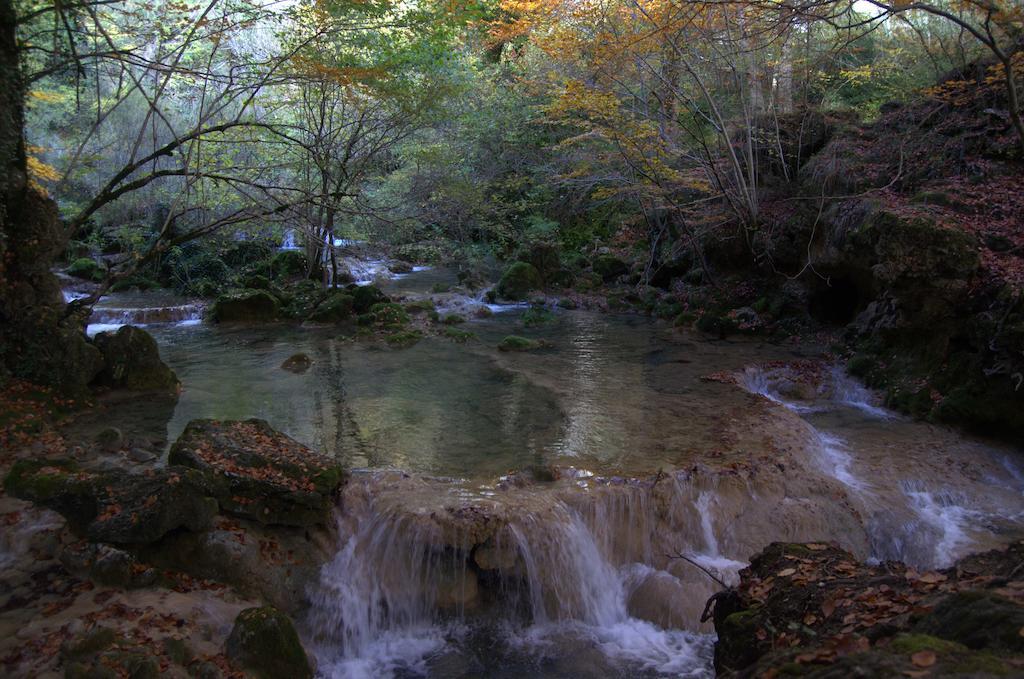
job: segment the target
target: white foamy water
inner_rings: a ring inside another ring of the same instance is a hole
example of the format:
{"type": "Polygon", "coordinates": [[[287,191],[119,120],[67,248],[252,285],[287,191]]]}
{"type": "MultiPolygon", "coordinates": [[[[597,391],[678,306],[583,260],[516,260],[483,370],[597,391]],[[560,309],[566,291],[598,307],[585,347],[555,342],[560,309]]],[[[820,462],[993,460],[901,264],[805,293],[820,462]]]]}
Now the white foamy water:
{"type": "Polygon", "coordinates": [[[492,611],[479,611],[477,575],[466,565],[471,543],[454,552],[441,547],[437,524],[424,520],[426,509],[402,516],[370,506],[369,514],[342,518],[342,533],[349,533],[332,561],[323,567],[319,582],[311,593],[312,609],[307,622],[321,673],[336,678],[386,677],[398,674],[428,674],[431,661],[443,653],[458,653],[461,639],[475,624],[499,629],[505,655],[501,663],[533,662],[543,657],[571,657],[570,649],[584,647],[599,652],[601,665],[631,674],[645,672],[671,676],[710,677],[711,638],[682,630],[667,630],[629,615],[627,599],[639,577],[661,572],[639,564],[614,565],[600,545],[611,542],[593,531],[579,511],[560,501],[548,501],[534,511],[521,507],[505,524],[504,538],[494,546],[497,562],[491,573],[502,581],[492,611]],[[354,531],[346,527],[353,518],[354,531]]]}
{"type": "Polygon", "coordinates": [[[868,484],[852,472],[853,460],[846,442],[837,436],[818,431],[816,431],[820,445],[820,464],[824,472],[838,480],[851,490],[861,493],[867,490],[868,484]]]}

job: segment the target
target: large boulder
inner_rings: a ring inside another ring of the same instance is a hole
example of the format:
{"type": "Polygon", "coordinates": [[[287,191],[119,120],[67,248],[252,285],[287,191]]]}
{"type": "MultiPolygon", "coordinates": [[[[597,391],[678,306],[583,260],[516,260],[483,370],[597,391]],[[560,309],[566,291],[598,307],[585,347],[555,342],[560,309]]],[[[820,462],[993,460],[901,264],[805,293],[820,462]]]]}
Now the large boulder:
{"type": "Polygon", "coordinates": [[[269,606],[246,609],[239,613],[226,644],[227,657],[260,679],[276,679],[286,677],[293,679],[310,679],[313,675],[313,668],[290,618],[279,610],[269,606]]]}
{"type": "Polygon", "coordinates": [[[95,379],[95,383],[101,386],[141,391],[176,390],[180,383],[175,373],[161,360],[157,343],[149,333],[134,326],[123,326],[114,333],[106,332],[99,333],[92,341],[103,357],[104,367],[95,379]]]}
{"type": "Polygon", "coordinates": [[[216,300],[212,308],[212,318],[218,322],[254,322],[275,320],[279,316],[280,310],[280,301],[268,291],[260,290],[246,289],[223,295],[216,300]]]}
{"type": "Polygon", "coordinates": [[[340,466],[272,428],[264,420],[224,421],[201,419],[190,422],[171,449],[168,460],[170,464],[192,468],[210,474],[220,481],[218,498],[222,512],[267,524],[297,526],[308,526],[325,523],[333,505],[333,497],[342,482],[344,474],[340,466]]]}
{"type": "Polygon", "coordinates": [[[73,460],[21,460],[15,463],[4,482],[4,489],[8,494],[52,509],[63,515],[74,532],[92,541],[116,544],[144,544],[154,542],[171,532],[181,529],[201,531],[209,527],[218,509],[215,495],[219,494],[210,478],[197,470],[171,467],[133,474],[122,471],[93,472],[80,469],[73,460]]]}
{"type": "Polygon", "coordinates": [[[299,276],[305,276],[307,269],[307,261],[305,256],[301,251],[295,250],[285,250],[279,252],[272,258],[270,267],[273,276],[278,279],[293,278],[299,276]]]}
{"type": "Polygon", "coordinates": [[[531,291],[543,288],[543,280],[539,271],[532,264],[525,262],[514,262],[506,270],[502,276],[496,288],[496,293],[499,298],[511,300],[521,300],[526,298],[531,291]]]}

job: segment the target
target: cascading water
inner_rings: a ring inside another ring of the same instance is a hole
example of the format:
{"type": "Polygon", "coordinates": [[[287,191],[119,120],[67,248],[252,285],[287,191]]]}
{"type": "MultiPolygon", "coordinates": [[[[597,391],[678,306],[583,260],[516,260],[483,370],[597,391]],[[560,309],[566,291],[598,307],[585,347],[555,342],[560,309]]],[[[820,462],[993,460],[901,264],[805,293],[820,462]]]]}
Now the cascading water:
{"type": "MultiPolygon", "coordinates": [[[[323,675],[335,677],[391,676],[395,674],[432,674],[432,663],[448,654],[472,654],[466,639],[482,634],[496,637],[502,659],[474,656],[475,663],[501,662],[502,666],[539,662],[548,655],[564,655],[565,646],[583,645],[600,655],[599,663],[635,675],[708,676],[711,638],[683,630],[667,630],[629,615],[629,595],[644,578],[670,575],[639,563],[618,564],[607,552],[621,547],[614,522],[596,526],[588,523],[582,512],[553,494],[532,494],[528,501],[490,507],[500,527],[482,545],[476,528],[451,533],[434,521],[438,511],[417,506],[401,511],[368,483],[357,491],[347,491],[339,517],[341,544],[333,560],[324,566],[312,596],[308,625],[323,675]]],[[[615,506],[589,515],[619,518],[615,506]]]]}
{"type": "Polygon", "coordinates": [[[160,324],[169,324],[192,325],[201,322],[204,306],[198,302],[178,305],[146,307],[123,307],[101,306],[94,307],[89,319],[87,334],[93,335],[99,332],[115,330],[124,325],[142,326],[160,324]]]}

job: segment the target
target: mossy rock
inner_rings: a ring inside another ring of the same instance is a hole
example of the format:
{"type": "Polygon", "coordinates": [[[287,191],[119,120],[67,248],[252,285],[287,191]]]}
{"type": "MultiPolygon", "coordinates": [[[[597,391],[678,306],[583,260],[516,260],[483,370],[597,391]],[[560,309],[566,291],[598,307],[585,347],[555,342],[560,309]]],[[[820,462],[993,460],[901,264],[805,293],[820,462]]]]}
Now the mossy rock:
{"type": "Polygon", "coordinates": [[[452,287],[451,284],[438,282],[434,284],[431,289],[431,292],[437,294],[441,294],[450,292],[452,287]]]}
{"type": "Polygon", "coordinates": [[[391,263],[388,266],[389,271],[395,274],[407,274],[412,272],[414,267],[411,263],[399,260],[391,263]]]}
{"type": "Polygon", "coordinates": [[[601,277],[602,281],[609,282],[629,272],[629,267],[622,259],[610,254],[604,254],[596,256],[592,263],[592,269],[594,273],[601,277]]]}
{"type": "Polygon", "coordinates": [[[442,319],[442,323],[446,325],[455,325],[459,324],[464,323],[466,319],[462,316],[458,314],[446,314],[442,319]]]}
{"type": "Polygon", "coordinates": [[[4,482],[5,491],[11,495],[52,509],[63,515],[74,532],[93,541],[115,544],[147,544],[157,541],[169,533],[181,529],[200,531],[208,528],[217,512],[217,485],[204,475],[194,470],[171,467],[152,469],[146,474],[129,474],[122,471],[88,472],[81,470],[71,460],[19,460],[12,468],[4,482]]]}
{"type": "Polygon", "coordinates": [[[696,321],[695,326],[700,331],[723,338],[738,331],[738,326],[735,320],[724,313],[710,310],[706,310],[696,321]]]}
{"type": "Polygon", "coordinates": [[[106,272],[104,268],[98,263],[92,259],[87,257],[82,257],[72,262],[65,272],[69,275],[81,279],[97,282],[101,281],[105,278],[106,272]]]}
{"type": "Polygon", "coordinates": [[[916,624],[915,631],[959,643],[973,650],[986,649],[1019,653],[1024,652],[1024,637],[1020,634],[1024,626],[1024,606],[992,593],[981,591],[967,591],[950,595],[937,604],[933,610],[916,624]]]}
{"type": "Polygon", "coordinates": [[[521,319],[525,327],[530,327],[547,324],[553,322],[556,318],[554,313],[547,309],[541,306],[532,306],[525,311],[521,319]]]}
{"type": "Polygon", "coordinates": [[[309,321],[320,323],[336,323],[351,319],[354,311],[354,297],[347,292],[335,291],[319,304],[308,317],[309,321]]]}
{"type": "Polygon", "coordinates": [[[175,373],[161,360],[157,343],[148,332],[133,326],[123,326],[113,333],[105,332],[97,334],[93,342],[103,357],[104,367],[93,383],[106,387],[141,391],[176,391],[180,383],[175,373]]]}
{"type": "Polygon", "coordinates": [[[367,285],[365,286],[356,286],[350,289],[353,299],[353,308],[357,314],[361,314],[369,312],[374,305],[391,301],[387,295],[374,285],[367,285]]]}
{"type": "Polygon", "coordinates": [[[502,276],[495,290],[497,297],[516,301],[526,299],[531,291],[541,289],[543,285],[541,275],[533,265],[526,262],[514,262],[506,270],[502,276]]]}
{"type": "Polygon", "coordinates": [[[312,679],[313,668],[290,618],[274,607],[265,606],[242,610],[237,617],[226,644],[226,653],[230,660],[260,679],[312,679]]]}
{"type": "Polygon", "coordinates": [[[466,331],[459,328],[451,327],[447,327],[444,332],[444,336],[454,341],[462,343],[475,339],[476,339],[477,335],[470,331],[466,331]]]}
{"type": "Polygon", "coordinates": [[[246,289],[222,296],[217,299],[212,307],[211,316],[216,322],[256,322],[276,320],[279,316],[281,309],[279,300],[269,292],[262,290],[250,290],[246,289]]]}
{"type": "Polygon", "coordinates": [[[270,279],[266,276],[259,274],[249,274],[242,277],[240,282],[242,287],[248,289],[270,291],[272,290],[272,284],[270,279]]]}
{"type": "Polygon", "coordinates": [[[435,303],[429,299],[423,299],[406,303],[404,306],[405,311],[410,314],[416,314],[434,311],[436,307],[435,303]]]}
{"type": "Polygon", "coordinates": [[[536,340],[514,335],[509,335],[502,339],[497,347],[499,351],[508,352],[525,352],[534,351],[549,347],[549,343],[543,340],[536,340]]]}
{"type": "Polygon", "coordinates": [[[422,332],[418,330],[406,330],[389,334],[385,339],[388,344],[394,347],[408,347],[418,342],[424,336],[422,332]]]}
{"type": "Polygon", "coordinates": [[[270,269],[273,276],[278,279],[284,279],[300,277],[305,277],[308,266],[306,257],[303,252],[296,250],[284,250],[275,254],[271,260],[270,269]]]}
{"type": "Polygon", "coordinates": [[[199,470],[218,480],[218,498],[222,512],[268,524],[294,526],[308,526],[327,523],[333,504],[333,498],[345,476],[340,466],[274,429],[264,420],[226,421],[202,419],[191,421],[171,448],[168,463],[199,470]]]}
{"type": "Polygon", "coordinates": [[[562,298],[558,300],[557,305],[560,308],[568,310],[574,310],[579,308],[578,303],[574,300],[570,298],[562,298]]]}
{"type": "Polygon", "coordinates": [[[373,315],[375,323],[386,329],[398,329],[407,324],[411,319],[400,304],[389,302],[377,303],[370,309],[370,313],[373,315]]]}

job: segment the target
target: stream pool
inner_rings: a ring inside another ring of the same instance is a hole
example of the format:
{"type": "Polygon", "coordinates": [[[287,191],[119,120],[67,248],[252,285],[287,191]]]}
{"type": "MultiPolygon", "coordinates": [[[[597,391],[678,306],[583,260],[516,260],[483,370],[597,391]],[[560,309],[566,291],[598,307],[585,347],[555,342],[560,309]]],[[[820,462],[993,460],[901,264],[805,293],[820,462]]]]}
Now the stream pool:
{"type": "MultiPolygon", "coordinates": [[[[833,540],[865,559],[901,559],[918,568],[944,567],[969,552],[996,546],[1024,535],[1024,473],[1021,451],[887,412],[870,392],[831,366],[819,348],[744,339],[716,341],[644,317],[557,310],[554,322],[524,329],[521,308],[493,308],[497,313],[459,326],[477,336],[464,344],[430,336],[403,350],[351,336],[333,327],[223,327],[191,321],[149,326],[184,387],[177,403],[145,398],[111,403],[79,428],[118,426],[131,441],[163,450],[194,418],[260,418],[309,446],[329,452],[356,473],[338,508],[338,551],[310,592],[310,614],[302,627],[325,676],[706,676],[710,671],[711,636],[695,619],[715,585],[665,554],[669,548],[687,552],[729,580],[757,549],[774,540],[833,540]],[[502,527],[485,544],[437,543],[437,518],[456,505],[491,514],[502,527]],[[795,361],[822,366],[818,389],[795,389],[784,365],[795,361]],[[509,333],[547,340],[551,348],[531,353],[499,353],[495,345],[509,333]],[[309,371],[298,375],[279,368],[286,358],[301,351],[313,359],[309,371]],[[509,557],[490,568],[480,560],[483,549],[509,557]],[[509,473],[525,470],[545,481],[518,484],[509,473]]],[[[451,273],[429,269],[388,282],[391,294],[420,296],[451,273]]],[[[470,309],[476,300],[444,297],[443,303],[470,309]]]]}

